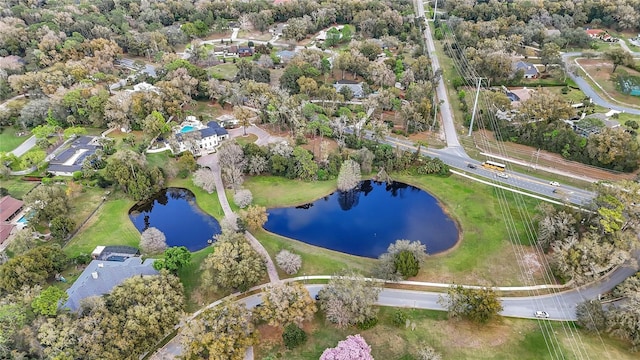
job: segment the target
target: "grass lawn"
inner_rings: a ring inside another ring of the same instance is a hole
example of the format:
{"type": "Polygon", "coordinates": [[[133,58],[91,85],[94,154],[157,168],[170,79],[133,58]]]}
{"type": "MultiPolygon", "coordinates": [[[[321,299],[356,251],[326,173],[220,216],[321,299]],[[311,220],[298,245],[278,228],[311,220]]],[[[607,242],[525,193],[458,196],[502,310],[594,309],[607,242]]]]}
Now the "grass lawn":
{"type": "MultiPolygon", "coordinates": [[[[169,181],[167,185],[169,187],[179,187],[188,189],[193,192],[196,197],[196,202],[200,209],[211,215],[220,221],[224,218],[224,213],[220,205],[217,194],[215,192],[211,194],[194,185],[190,177],[185,179],[176,178],[169,181]]],[[[229,198],[231,203],[233,198],[229,198]]]]}
{"type": "Polygon", "coordinates": [[[249,143],[255,143],[255,142],[258,138],[256,135],[252,134],[248,134],[247,136],[243,136],[237,137],[235,139],[237,143],[241,146],[243,146],[249,143]]]}
{"type": "MultiPolygon", "coordinates": [[[[432,347],[441,354],[443,359],[538,359],[549,358],[549,353],[538,322],[530,320],[500,318],[488,324],[480,325],[464,321],[449,320],[445,312],[413,309],[404,309],[408,319],[415,324],[415,330],[404,326],[396,327],[392,321],[396,308],[380,307],[378,325],[368,330],[359,330],[353,327],[342,329],[335,328],[332,324],[326,322],[319,312],[313,321],[303,324],[308,336],[307,342],[299,347],[289,351],[282,345],[281,330],[264,325],[258,327],[261,337],[259,345],[254,347],[256,360],[271,355],[278,359],[302,360],[319,358],[324,349],[335,346],[348,335],[361,334],[372,349],[372,356],[376,359],[417,359],[416,353],[421,345],[425,344],[432,347]]],[[[603,339],[606,349],[598,338],[580,331],[581,345],[585,347],[584,351],[594,358],[634,359],[634,355],[625,349],[627,345],[607,338],[603,339]]],[[[564,332],[560,323],[551,323],[555,331],[566,359],[574,359],[569,336],[564,332]]]]}
{"type": "MultiPolygon", "coordinates": [[[[436,177],[416,177],[395,174],[391,176],[396,180],[414,185],[427,191],[437,198],[451,217],[456,220],[461,231],[461,240],[458,246],[447,253],[429,257],[416,279],[423,281],[501,286],[523,285],[521,270],[525,264],[519,264],[514,247],[518,247],[538,262],[542,261],[529,246],[529,241],[524,235],[524,222],[519,216],[511,193],[507,192],[506,197],[521,239],[513,242],[509,239],[508,233],[495,191],[492,187],[454,176],[446,178],[436,177]]],[[[532,198],[524,197],[524,211],[532,217],[539,201],[532,198]]],[[[538,282],[544,283],[540,276],[539,272],[535,272],[534,276],[538,282]]]]}
{"type": "Polygon", "coordinates": [[[191,261],[189,265],[179,271],[178,274],[184,287],[186,302],[186,311],[191,313],[202,307],[202,306],[216,300],[210,300],[216,295],[208,294],[206,290],[200,288],[201,273],[200,266],[206,257],[213,252],[213,247],[209,246],[192,254],[191,261]]]}
{"type": "Polygon", "coordinates": [[[21,144],[32,135],[28,132],[25,132],[14,127],[2,127],[0,130],[0,152],[8,152],[13,150],[21,144]],[[25,134],[21,136],[17,136],[18,131],[25,134]]]}
{"type": "Polygon", "coordinates": [[[223,79],[231,81],[233,80],[238,72],[238,69],[236,65],[230,62],[229,63],[225,63],[211,67],[207,69],[207,73],[211,76],[217,79],[223,79]]]}
{"type": "Polygon", "coordinates": [[[172,151],[169,150],[158,153],[151,153],[145,154],[149,166],[162,168],[168,163],[170,159],[171,152],[172,151]]]}
{"type": "Polygon", "coordinates": [[[19,178],[21,177],[10,177],[5,179],[0,180],[0,187],[6,188],[11,196],[18,199],[23,199],[24,195],[41,183],[38,181],[24,181],[19,178]]]}
{"type": "MultiPolygon", "coordinates": [[[[452,176],[447,178],[433,177],[415,177],[392,174],[393,178],[419,187],[428,191],[439,199],[448,213],[457,221],[462,231],[462,240],[456,248],[447,253],[430,257],[421,271],[415,279],[425,281],[507,286],[523,284],[520,270],[522,265],[518,263],[513,246],[520,246],[535,259],[535,254],[528,246],[528,240],[523,238],[522,244],[512,245],[509,239],[497,198],[492,187],[452,176]]],[[[282,248],[290,249],[303,256],[303,267],[298,274],[330,274],[345,267],[357,268],[365,273],[374,266],[375,260],[342,254],[262,231],[254,233],[263,244],[272,257],[282,248]]],[[[307,203],[333,192],[335,188],[335,181],[308,183],[273,177],[253,177],[245,180],[245,186],[252,191],[255,203],[268,207],[291,206],[307,203]]],[[[538,201],[525,197],[526,212],[533,214],[538,201]]],[[[516,217],[515,222],[520,234],[524,232],[523,222],[516,217]]]]}
{"type": "Polygon", "coordinates": [[[70,207],[71,208],[69,212],[70,217],[75,223],[77,227],[81,225],[99,205],[102,201],[102,197],[106,195],[104,189],[97,187],[95,188],[83,187],[81,192],[73,195],[69,201],[70,207]]]}
{"type": "Polygon", "coordinates": [[[90,254],[96,246],[103,245],[124,245],[138,247],[139,244],[140,234],[128,217],[128,210],[134,203],[134,201],[127,199],[124,194],[119,192],[111,195],[108,199],[69,242],[64,249],[65,253],[70,257],[74,257],[82,253],[86,253],[90,254]]]}

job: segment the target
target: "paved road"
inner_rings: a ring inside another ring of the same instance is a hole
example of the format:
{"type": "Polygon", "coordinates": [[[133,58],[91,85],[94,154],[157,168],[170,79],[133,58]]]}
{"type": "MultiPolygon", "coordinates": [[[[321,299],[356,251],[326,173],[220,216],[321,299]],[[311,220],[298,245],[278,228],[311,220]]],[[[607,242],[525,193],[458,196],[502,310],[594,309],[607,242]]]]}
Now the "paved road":
{"type": "MultiPolygon", "coordinates": [[[[602,98],[591,86],[587,81],[580,77],[572,73],[571,71],[567,71],[567,73],[570,77],[586,95],[592,99],[595,104],[611,109],[631,114],[640,115],[640,109],[636,109],[627,107],[610,102],[602,98]]],[[[570,62],[572,58],[581,56],[582,53],[576,52],[562,54],[562,58],[565,66],[570,62]]]]}
{"type": "MultiPolygon", "coordinates": [[[[454,148],[457,153],[462,156],[467,156],[459,143],[451,108],[444,83],[444,77],[441,77],[438,83],[436,90],[437,96],[441,103],[440,106],[440,112],[442,119],[445,136],[448,148],[454,148]]],[[[432,66],[434,72],[440,69],[439,63],[430,29],[428,22],[426,22],[425,30],[424,34],[428,53],[431,60],[432,66]]],[[[424,5],[421,0],[416,1],[418,10],[416,15],[420,18],[425,18],[424,5]]]]}
{"type": "Polygon", "coordinates": [[[15,155],[16,157],[20,157],[21,156],[27,152],[36,145],[37,140],[35,136],[36,135],[32,135],[15,149],[9,152],[15,155]]]}

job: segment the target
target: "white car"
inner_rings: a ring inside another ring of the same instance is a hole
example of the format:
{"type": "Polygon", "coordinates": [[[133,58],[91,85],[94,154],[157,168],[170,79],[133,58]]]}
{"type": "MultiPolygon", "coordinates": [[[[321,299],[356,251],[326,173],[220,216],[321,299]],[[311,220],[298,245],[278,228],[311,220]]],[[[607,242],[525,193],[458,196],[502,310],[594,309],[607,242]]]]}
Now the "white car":
{"type": "Polygon", "coordinates": [[[501,172],[497,172],[499,173],[496,173],[496,176],[506,179],[510,178],[509,177],[509,175],[505,173],[501,172]]]}
{"type": "Polygon", "coordinates": [[[551,181],[549,184],[553,186],[560,186],[560,185],[559,183],[555,181],[551,181]]]}
{"type": "Polygon", "coordinates": [[[545,311],[536,311],[534,314],[535,317],[538,318],[549,318],[549,314],[545,311]]]}

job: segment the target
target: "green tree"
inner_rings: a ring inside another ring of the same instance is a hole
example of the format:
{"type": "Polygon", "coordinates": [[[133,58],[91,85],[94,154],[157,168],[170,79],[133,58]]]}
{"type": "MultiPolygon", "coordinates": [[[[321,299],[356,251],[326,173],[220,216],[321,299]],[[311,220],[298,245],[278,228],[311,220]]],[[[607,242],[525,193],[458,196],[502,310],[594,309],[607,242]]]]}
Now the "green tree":
{"type": "Polygon", "coordinates": [[[207,359],[214,360],[239,360],[244,359],[246,349],[258,342],[250,312],[242,303],[234,302],[226,302],[205,311],[193,321],[189,322],[183,332],[182,343],[184,351],[183,358],[187,360],[207,359]]]}
{"type": "Polygon", "coordinates": [[[577,305],[576,309],[577,323],[583,328],[590,332],[596,332],[605,331],[607,327],[607,320],[606,313],[604,310],[600,301],[594,300],[587,300],[577,305]]]}
{"type": "Polygon", "coordinates": [[[170,247],[164,251],[164,257],[161,259],[157,259],[153,264],[154,269],[159,270],[165,269],[175,274],[182,268],[190,263],[191,259],[191,254],[186,247],[182,246],[178,247],[170,247]]]}
{"type": "Polygon", "coordinates": [[[396,254],[394,264],[397,272],[401,274],[404,278],[416,276],[420,268],[419,262],[416,258],[413,253],[407,250],[404,250],[396,254]]]}
{"type": "Polygon", "coordinates": [[[560,48],[557,44],[552,42],[548,42],[543,45],[540,54],[540,58],[542,63],[545,67],[544,71],[546,72],[549,64],[560,64],[561,62],[560,52],[560,48]]]}
{"type": "Polygon", "coordinates": [[[450,318],[465,318],[476,322],[485,323],[497,315],[503,308],[497,295],[493,289],[487,288],[475,289],[467,288],[457,285],[449,288],[446,296],[441,296],[438,302],[446,308],[450,318]]]}
{"type": "Polygon", "coordinates": [[[296,177],[307,181],[314,180],[317,174],[318,166],[313,160],[312,154],[307,150],[299,146],[293,149],[294,168],[294,172],[296,177]]]}
{"type": "Polygon", "coordinates": [[[287,324],[293,323],[300,326],[304,322],[312,319],[317,309],[314,301],[305,286],[301,283],[280,283],[267,286],[262,296],[263,305],[256,309],[256,314],[263,320],[267,321],[270,326],[283,326],[287,324]]]}
{"type": "Polygon", "coordinates": [[[80,136],[85,135],[87,134],[87,130],[83,127],[77,126],[73,126],[68,128],[67,128],[63,131],[63,135],[65,139],[71,138],[73,136],[80,136]]]}
{"type": "Polygon", "coordinates": [[[156,167],[149,167],[144,156],[129,150],[120,150],[108,160],[105,170],[107,176],[114,180],[118,185],[128,196],[137,201],[149,198],[163,187],[164,183],[164,176],[160,170],[156,167]]]}
{"type": "Polygon", "coordinates": [[[45,245],[30,250],[21,255],[12,258],[6,263],[0,266],[0,289],[11,293],[19,290],[24,286],[31,286],[43,284],[66,266],[67,260],[66,256],[58,245],[45,245]]]}
{"type": "Polygon", "coordinates": [[[283,341],[287,349],[292,349],[306,342],[307,336],[305,332],[300,327],[295,324],[291,323],[286,326],[284,330],[282,335],[283,341]]]}
{"type": "Polygon", "coordinates": [[[374,306],[382,289],[381,284],[372,280],[367,280],[358,274],[352,273],[346,273],[340,275],[334,276],[329,282],[318,294],[320,303],[320,307],[324,310],[327,320],[335,324],[339,327],[344,327],[363,322],[376,317],[377,312],[374,306]]]}
{"type": "Polygon", "coordinates": [[[251,246],[241,233],[232,232],[230,231],[217,235],[213,253],[207,256],[203,263],[202,267],[203,271],[202,278],[203,283],[208,286],[213,286],[220,289],[237,289],[241,291],[245,291],[258,282],[264,276],[266,268],[263,259],[251,246]]]}
{"type": "Polygon", "coordinates": [[[66,216],[57,216],[51,220],[50,227],[51,234],[53,238],[61,240],[66,238],[73,230],[75,226],[75,222],[70,218],[66,216]]]}
{"type": "Polygon", "coordinates": [[[31,305],[35,313],[44,315],[49,316],[54,316],[57,314],[59,305],[64,304],[68,298],[67,293],[59,288],[54,286],[50,286],[39,294],[33,301],[31,305]]]}
{"type": "Polygon", "coordinates": [[[629,65],[634,64],[634,60],[631,54],[620,47],[615,47],[604,53],[605,58],[612,61],[613,65],[612,73],[614,73],[619,65],[623,65],[625,66],[629,65]]]}

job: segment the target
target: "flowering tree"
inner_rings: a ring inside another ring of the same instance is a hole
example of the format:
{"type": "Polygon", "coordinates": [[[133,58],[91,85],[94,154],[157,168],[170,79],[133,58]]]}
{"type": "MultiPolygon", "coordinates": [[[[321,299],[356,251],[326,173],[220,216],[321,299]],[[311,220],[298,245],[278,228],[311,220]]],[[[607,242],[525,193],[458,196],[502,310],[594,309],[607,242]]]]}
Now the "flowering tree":
{"type": "Polygon", "coordinates": [[[247,189],[241,189],[235,193],[233,197],[235,202],[237,206],[241,208],[245,208],[251,204],[252,200],[253,200],[251,191],[247,189]]]}
{"type": "Polygon", "coordinates": [[[337,181],[337,185],[339,190],[343,191],[347,191],[352,189],[356,187],[359,183],[361,179],[361,174],[360,165],[356,161],[348,159],[344,161],[341,166],[337,181]]]}
{"type": "Polygon", "coordinates": [[[206,168],[201,168],[196,171],[193,176],[193,181],[195,185],[201,188],[211,194],[215,189],[215,180],[214,173],[210,169],[206,168]]]}
{"type": "Polygon", "coordinates": [[[158,229],[154,227],[150,227],[144,231],[141,235],[140,246],[144,252],[149,253],[159,253],[163,251],[167,248],[166,238],[163,232],[158,229]]]}
{"type": "Polygon", "coordinates": [[[371,348],[361,336],[362,335],[356,334],[358,335],[348,336],[346,340],[340,341],[336,347],[327,349],[321,354],[320,360],[373,360],[371,353],[371,348]]]}
{"type": "Polygon", "coordinates": [[[281,250],[276,256],[276,262],[279,268],[285,271],[287,274],[292,275],[298,272],[302,264],[302,259],[300,255],[291,252],[287,250],[281,250]]]}

